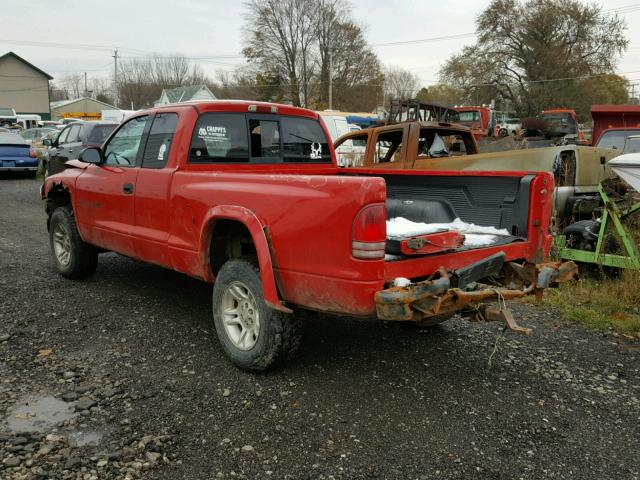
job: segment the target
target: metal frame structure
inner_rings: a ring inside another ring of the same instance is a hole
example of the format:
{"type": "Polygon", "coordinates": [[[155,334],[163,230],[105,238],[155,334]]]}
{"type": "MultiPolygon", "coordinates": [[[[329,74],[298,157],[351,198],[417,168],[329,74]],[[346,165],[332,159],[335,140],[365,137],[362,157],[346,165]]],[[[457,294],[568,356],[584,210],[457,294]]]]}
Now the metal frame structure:
{"type": "Polygon", "coordinates": [[[454,123],[458,121],[458,112],[450,108],[441,105],[422,102],[415,100],[391,100],[388,118],[388,124],[409,121],[428,121],[454,123]]]}
{"type": "Polygon", "coordinates": [[[624,209],[620,209],[616,202],[610,199],[603,189],[602,184],[598,184],[598,191],[604,202],[605,209],[600,220],[600,227],[595,251],[588,251],[570,248],[566,246],[566,236],[555,237],[560,259],[573,260],[585,263],[591,263],[609,267],[633,269],[640,270],[640,253],[632,235],[622,223],[623,219],[640,211],[640,201],[624,209]],[[627,255],[604,253],[606,236],[611,222],[627,255]]]}

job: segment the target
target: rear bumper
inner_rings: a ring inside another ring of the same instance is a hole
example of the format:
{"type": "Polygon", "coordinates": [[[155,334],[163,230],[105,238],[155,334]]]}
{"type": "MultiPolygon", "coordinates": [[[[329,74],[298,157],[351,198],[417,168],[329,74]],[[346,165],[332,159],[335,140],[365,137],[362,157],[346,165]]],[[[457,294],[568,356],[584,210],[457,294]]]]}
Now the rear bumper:
{"type": "Polygon", "coordinates": [[[29,157],[28,159],[21,157],[4,157],[0,159],[0,171],[36,171],[38,168],[38,159],[29,157]]]}
{"type": "Polygon", "coordinates": [[[19,166],[9,167],[1,166],[0,164],[0,171],[14,171],[18,172],[23,171],[36,171],[38,170],[38,166],[19,166]]]}
{"type": "Polygon", "coordinates": [[[504,281],[502,287],[498,287],[469,283],[466,288],[452,288],[452,279],[455,283],[455,275],[441,269],[438,277],[402,287],[393,287],[375,293],[376,313],[378,318],[383,320],[419,322],[438,317],[445,317],[462,311],[470,316],[479,312],[485,302],[499,302],[532,294],[540,297],[544,289],[574,279],[577,273],[577,267],[573,262],[536,264],[522,264],[509,263],[504,265],[504,281]]]}

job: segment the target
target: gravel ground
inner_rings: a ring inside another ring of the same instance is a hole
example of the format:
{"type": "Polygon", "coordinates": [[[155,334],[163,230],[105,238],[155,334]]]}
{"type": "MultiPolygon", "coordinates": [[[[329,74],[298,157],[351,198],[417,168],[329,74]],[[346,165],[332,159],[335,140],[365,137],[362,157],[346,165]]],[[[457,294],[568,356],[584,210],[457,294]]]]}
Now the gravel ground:
{"type": "Polygon", "coordinates": [[[532,337],[504,334],[498,324],[474,325],[455,319],[435,329],[418,329],[378,322],[322,317],[306,321],[302,349],[297,359],[278,371],[261,375],[247,374],[229,365],[215,339],[210,314],[210,286],[182,275],[112,254],[102,254],[96,275],[78,283],[57,276],[50,258],[43,208],[35,179],[1,178],[0,183],[0,462],[1,479],[101,479],[106,478],[185,479],[233,478],[346,479],[640,479],[640,343],[592,332],[562,321],[554,312],[519,304],[512,305],[524,325],[536,328],[532,337]]]}

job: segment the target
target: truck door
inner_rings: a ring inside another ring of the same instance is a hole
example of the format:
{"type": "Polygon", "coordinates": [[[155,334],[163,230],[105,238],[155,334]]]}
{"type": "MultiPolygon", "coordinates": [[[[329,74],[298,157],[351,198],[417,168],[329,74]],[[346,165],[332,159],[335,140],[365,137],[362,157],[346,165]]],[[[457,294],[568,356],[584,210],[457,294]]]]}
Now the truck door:
{"type": "Polygon", "coordinates": [[[149,116],[145,115],[133,118],[123,124],[104,146],[103,154],[103,163],[99,165],[91,165],[77,178],[75,206],[80,231],[88,242],[131,257],[136,257],[134,233],[135,220],[134,211],[134,194],[140,163],[141,165],[143,139],[148,132],[149,116]]]}
{"type": "Polygon", "coordinates": [[[82,147],[82,138],[83,130],[86,130],[85,124],[78,122],[77,124],[73,124],[68,137],[64,145],[62,145],[62,151],[59,155],[64,158],[64,162],[73,159],[78,159],[79,154],[82,147]]]}
{"type": "Polygon", "coordinates": [[[168,162],[170,154],[177,158],[178,152],[172,148],[173,141],[179,117],[177,113],[169,112],[156,114],[153,118],[142,156],[141,168],[137,178],[136,189],[134,196],[135,206],[135,233],[137,258],[170,267],[170,261],[168,253],[168,239],[170,227],[170,199],[171,183],[177,162],[168,162]]]}
{"type": "Polygon", "coordinates": [[[61,157],[64,145],[66,142],[72,127],[68,126],[63,129],[52,147],[49,149],[47,157],[48,158],[46,172],[46,176],[52,175],[58,173],[64,169],[63,157],[61,157]]]}

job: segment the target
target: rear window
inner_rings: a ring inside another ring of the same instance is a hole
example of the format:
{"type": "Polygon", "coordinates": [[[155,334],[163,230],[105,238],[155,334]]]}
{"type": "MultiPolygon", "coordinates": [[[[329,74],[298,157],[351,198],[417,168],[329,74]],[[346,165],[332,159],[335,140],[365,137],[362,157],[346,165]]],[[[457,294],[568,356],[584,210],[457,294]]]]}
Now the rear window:
{"type": "Polygon", "coordinates": [[[460,155],[466,154],[467,152],[472,153],[474,151],[470,136],[464,136],[448,130],[421,129],[418,144],[418,156],[431,158],[460,155]]]}
{"type": "Polygon", "coordinates": [[[619,150],[623,150],[625,142],[628,137],[632,135],[638,135],[639,130],[613,130],[605,132],[600,137],[596,146],[603,148],[614,148],[619,150]]]}
{"type": "Polygon", "coordinates": [[[113,131],[117,125],[98,125],[93,128],[90,133],[86,141],[88,144],[102,145],[113,131]]]}
{"type": "Polygon", "coordinates": [[[230,113],[205,113],[199,119],[193,134],[189,158],[192,163],[224,163],[249,162],[247,127],[244,114],[230,113]]]}
{"type": "Polygon", "coordinates": [[[0,133],[0,144],[6,144],[25,145],[26,143],[24,139],[19,135],[18,134],[6,133],[0,133]]]}
{"type": "Polygon", "coordinates": [[[199,119],[193,134],[189,157],[190,162],[197,163],[331,163],[331,156],[327,138],[319,122],[308,118],[267,115],[247,115],[240,113],[205,113],[199,119]]]}
{"type": "Polygon", "coordinates": [[[331,156],[326,135],[318,122],[307,118],[281,117],[280,120],[282,132],[283,152],[283,158],[284,162],[297,163],[331,163],[331,156]]]}

